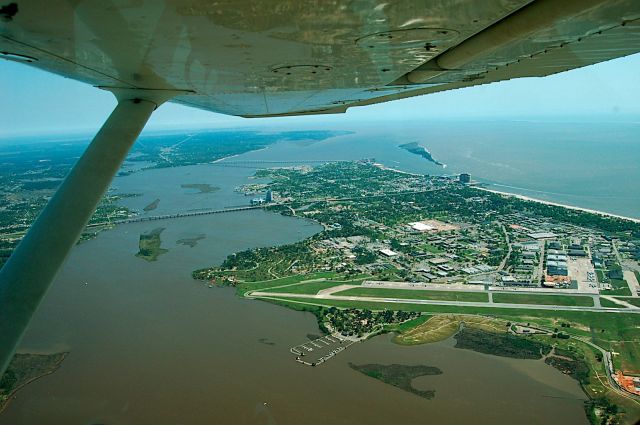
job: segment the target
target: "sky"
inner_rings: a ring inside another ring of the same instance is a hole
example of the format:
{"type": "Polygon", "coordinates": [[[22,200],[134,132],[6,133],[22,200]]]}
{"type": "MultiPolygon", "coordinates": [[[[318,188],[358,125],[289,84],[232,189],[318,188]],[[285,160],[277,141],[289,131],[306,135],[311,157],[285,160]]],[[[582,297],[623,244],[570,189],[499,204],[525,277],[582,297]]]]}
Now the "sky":
{"type": "MultiPolygon", "coordinates": [[[[519,79],[434,94],[364,107],[350,109],[346,114],[260,119],[247,119],[222,115],[172,104],[164,104],[154,113],[147,126],[148,130],[188,128],[210,128],[288,126],[341,125],[360,122],[413,122],[425,120],[462,120],[563,119],[616,120],[620,119],[640,121],[640,54],[629,56],[547,77],[519,79]]],[[[42,71],[24,64],[0,59],[0,138],[32,134],[56,134],[74,132],[96,132],[115,106],[115,99],[111,94],[79,82],[42,71]]]]}

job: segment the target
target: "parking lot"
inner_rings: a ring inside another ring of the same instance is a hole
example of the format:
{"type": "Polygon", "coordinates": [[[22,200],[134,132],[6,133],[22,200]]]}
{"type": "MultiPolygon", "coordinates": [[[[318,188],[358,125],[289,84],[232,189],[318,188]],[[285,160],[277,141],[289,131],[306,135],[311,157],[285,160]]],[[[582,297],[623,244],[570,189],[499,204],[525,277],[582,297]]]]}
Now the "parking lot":
{"type": "Polygon", "coordinates": [[[568,271],[570,279],[577,281],[578,287],[578,292],[587,293],[598,293],[598,285],[597,280],[593,266],[588,258],[568,258],[568,271]]]}

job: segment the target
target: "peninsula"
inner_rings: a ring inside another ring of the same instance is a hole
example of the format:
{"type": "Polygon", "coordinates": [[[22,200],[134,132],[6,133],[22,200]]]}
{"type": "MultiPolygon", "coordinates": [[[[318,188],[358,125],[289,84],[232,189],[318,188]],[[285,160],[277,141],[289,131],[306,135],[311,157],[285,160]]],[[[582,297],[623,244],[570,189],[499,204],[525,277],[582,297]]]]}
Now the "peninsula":
{"type": "Polygon", "coordinates": [[[446,165],[440,162],[434,158],[427,148],[421,145],[416,142],[412,142],[404,144],[398,146],[403,149],[404,149],[413,154],[420,156],[429,161],[446,169],[446,165]]]}

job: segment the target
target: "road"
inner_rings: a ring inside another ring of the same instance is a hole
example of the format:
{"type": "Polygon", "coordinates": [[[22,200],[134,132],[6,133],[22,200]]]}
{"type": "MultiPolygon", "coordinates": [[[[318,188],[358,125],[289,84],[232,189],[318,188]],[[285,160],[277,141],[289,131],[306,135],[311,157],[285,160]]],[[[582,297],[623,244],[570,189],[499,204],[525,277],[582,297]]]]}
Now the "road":
{"type": "Polygon", "coordinates": [[[543,241],[543,243],[539,243],[540,251],[538,259],[538,274],[536,278],[538,282],[542,281],[544,278],[544,267],[543,267],[545,255],[545,249],[546,245],[543,241]]]}
{"type": "MultiPolygon", "coordinates": [[[[614,370],[611,353],[605,350],[591,341],[582,337],[570,335],[571,338],[582,342],[590,346],[599,351],[602,355],[607,380],[612,389],[620,395],[624,397],[632,400],[639,404],[640,401],[640,397],[627,391],[619,386],[613,377],[614,370]]],[[[554,331],[543,326],[535,325],[535,328],[546,332],[553,335],[554,331]]],[[[528,324],[520,323],[513,323],[516,325],[524,326],[528,327],[528,324]]]]}
{"type": "Polygon", "coordinates": [[[512,247],[511,245],[509,236],[504,224],[500,223],[500,225],[504,234],[506,243],[508,248],[508,252],[507,253],[501,262],[497,269],[498,272],[504,269],[511,255],[512,251],[512,247]]]}
{"type": "Polygon", "coordinates": [[[639,296],[638,292],[638,288],[636,284],[636,280],[634,273],[628,270],[624,270],[625,266],[622,258],[619,252],[616,240],[612,240],[612,247],[617,261],[619,265],[623,268],[623,272],[624,278],[627,283],[631,293],[631,297],[637,297],[639,296]]]}

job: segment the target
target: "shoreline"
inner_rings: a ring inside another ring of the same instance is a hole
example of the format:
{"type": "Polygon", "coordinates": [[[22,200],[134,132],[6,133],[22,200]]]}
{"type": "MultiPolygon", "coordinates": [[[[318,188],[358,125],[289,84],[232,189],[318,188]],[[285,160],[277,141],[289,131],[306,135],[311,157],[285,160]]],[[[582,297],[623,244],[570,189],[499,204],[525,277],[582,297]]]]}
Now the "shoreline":
{"type": "Polygon", "coordinates": [[[380,169],[385,170],[391,171],[402,174],[420,177],[420,176],[424,176],[424,174],[417,173],[405,171],[387,166],[382,163],[380,163],[376,162],[372,165],[380,169]]]}
{"type": "Polygon", "coordinates": [[[40,379],[50,375],[58,371],[69,352],[62,352],[62,358],[54,365],[53,369],[48,370],[42,374],[31,378],[24,382],[20,385],[14,388],[11,392],[6,395],[7,397],[4,401],[4,403],[0,404],[0,414],[4,412],[4,411],[15,398],[17,393],[22,389],[34,382],[40,379]]]}
{"type": "Polygon", "coordinates": [[[556,206],[579,211],[595,214],[612,218],[616,218],[633,222],[640,223],[640,219],[596,210],[587,208],[564,204],[556,202],[543,200],[519,194],[511,193],[483,187],[473,186],[469,186],[475,189],[505,196],[511,196],[523,200],[535,202],[553,206],[556,206]]]}
{"type": "MultiPolygon", "coordinates": [[[[640,218],[635,218],[612,213],[581,207],[550,201],[534,198],[524,195],[497,190],[479,186],[468,186],[474,189],[492,193],[500,195],[514,197],[518,199],[523,200],[540,203],[548,205],[561,207],[573,210],[585,212],[607,217],[620,219],[636,223],[640,223],[640,218]]],[[[415,176],[420,176],[423,174],[409,172],[389,167],[381,163],[374,163],[374,166],[383,169],[399,173],[415,176]]]]}

